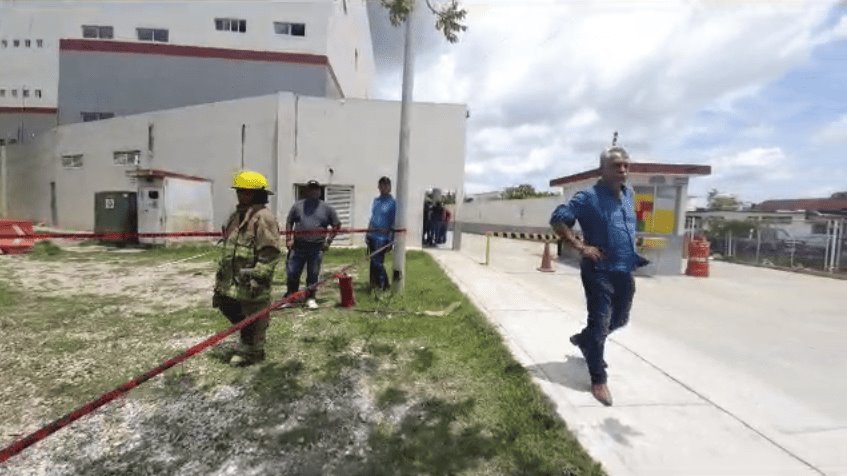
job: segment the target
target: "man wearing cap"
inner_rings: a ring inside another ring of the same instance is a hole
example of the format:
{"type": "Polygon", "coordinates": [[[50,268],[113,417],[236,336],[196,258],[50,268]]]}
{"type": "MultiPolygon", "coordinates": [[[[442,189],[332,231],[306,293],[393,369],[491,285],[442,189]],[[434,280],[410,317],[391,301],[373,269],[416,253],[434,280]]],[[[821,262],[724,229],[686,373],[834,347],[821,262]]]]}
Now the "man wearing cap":
{"type": "Polygon", "coordinates": [[[338,216],[334,208],[320,199],[321,193],[321,185],[315,180],[310,180],[306,185],[305,193],[306,198],[295,203],[290,210],[286,222],[286,245],[290,253],[287,264],[287,296],[298,291],[303,268],[307,267],[307,276],[306,283],[309,288],[306,304],[311,310],[318,307],[315,298],[315,290],[311,287],[318,281],[323,253],[328,249],[341,226],[338,216]],[[331,228],[327,233],[327,226],[331,228]]]}
{"type": "Polygon", "coordinates": [[[604,347],[608,335],[627,324],[635,291],[635,283],[632,273],[635,269],[649,263],[636,252],[636,223],[634,191],[626,183],[630,163],[627,151],[621,147],[612,147],[601,152],[599,170],[602,178],[594,185],[575,194],[569,203],[558,206],[553,213],[550,222],[555,232],[581,254],[581,276],[587,303],[587,325],[581,332],[570,337],[570,342],[579,348],[585,359],[591,379],[591,390],[594,397],[606,406],[612,405],[612,397],[608,388],[604,347]],[[584,236],[584,242],[577,239],[571,228],[578,221],[584,236]]]}
{"type": "Polygon", "coordinates": [[[380,289],[384,291],[389,288],[389,280],[384,265],[384,257],[388,250],[388,245],[394,241],[394,227],[396,215],[396,202],[391,193],[391,181],[388,177],[384,176],[378,180],[378,188],[380,195],[373,200],[371,216],[368,227],[369,231],[366,236],[366,241],[368,252],[371,256],[369,278],[371,289],[380,289]],[[374,253],[381,249],[380,253],[374,253]]]}
{"type": "MultiPolygon", "coordinates": [[[[279,225],[274,215],[266,206],[270,193],[266,178],[257,172],[243,171],[234,177],[232,188],[236,190],[238,205],[223,227],[223,250],[216,275],[213,300],[213,306],[219,309],[233,325],[269,306],[271,299],[271,285],[274,272],[280,256],[280,240],[279,225]]],[[[234,366],[247,366],[265,359],[264,345],[269,316],[264,316],[241,330],[240,344],[229,362],[234,366]]]]}

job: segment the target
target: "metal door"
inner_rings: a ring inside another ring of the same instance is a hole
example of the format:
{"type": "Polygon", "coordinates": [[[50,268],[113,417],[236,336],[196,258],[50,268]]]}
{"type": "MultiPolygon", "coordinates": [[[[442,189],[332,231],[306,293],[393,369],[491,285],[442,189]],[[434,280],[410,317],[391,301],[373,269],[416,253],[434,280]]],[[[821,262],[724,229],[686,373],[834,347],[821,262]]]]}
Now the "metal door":
{"type": "MultiPolygon", "coordinates": [[[[139,200],[138,233],[163,233],[166,228],[165,223],[163,192],[162,186],[145,186],[140,189],[139,200]]],[[[140,238],[141,243],[164,243],[165,238],[140,238]]]]}

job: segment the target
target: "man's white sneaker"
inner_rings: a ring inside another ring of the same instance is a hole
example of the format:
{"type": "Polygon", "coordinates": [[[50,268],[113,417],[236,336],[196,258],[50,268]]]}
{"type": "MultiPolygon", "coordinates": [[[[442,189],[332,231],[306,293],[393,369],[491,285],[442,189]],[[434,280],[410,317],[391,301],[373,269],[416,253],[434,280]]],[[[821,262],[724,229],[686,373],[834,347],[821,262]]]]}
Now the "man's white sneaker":
{"type": "Polygon", "coordinates": [[[315,299],[311,298],[307,300],[306,305],[309,309],[318,309],[319,307],[315,299]]]}

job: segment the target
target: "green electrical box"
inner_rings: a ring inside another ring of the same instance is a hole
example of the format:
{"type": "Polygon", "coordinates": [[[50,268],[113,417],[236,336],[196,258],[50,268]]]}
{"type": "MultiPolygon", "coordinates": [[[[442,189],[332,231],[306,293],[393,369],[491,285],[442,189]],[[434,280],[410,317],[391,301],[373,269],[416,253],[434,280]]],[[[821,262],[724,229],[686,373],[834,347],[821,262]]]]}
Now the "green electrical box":
{"type": "Polygon", "coordinates": [[[124,191],[95,192],[95,221],[94,230],[95,234],[112,233],[121,233],[130,235],[121,237],[107,237],[99,239],[99,241],[114,244],[129,244],[138,242],[137,232],[138,228],[137,217],[137,193],[124,191]]]}

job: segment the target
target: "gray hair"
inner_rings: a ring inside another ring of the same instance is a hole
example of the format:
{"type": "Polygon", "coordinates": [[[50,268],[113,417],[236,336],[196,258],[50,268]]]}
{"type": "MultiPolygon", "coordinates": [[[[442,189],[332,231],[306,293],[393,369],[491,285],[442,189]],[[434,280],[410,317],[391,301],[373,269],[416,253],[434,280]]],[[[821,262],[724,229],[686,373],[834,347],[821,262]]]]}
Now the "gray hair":
{"type": "Polygon", "coordinates": [[[625,160],[629,161],[630,159],[628,152],[622,147],[618,146],[614,146],[604,150],[600,155],[600,166],[601,168],[608,162],[617,156],[625,160]]]}

